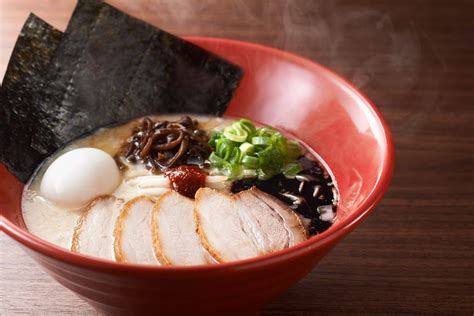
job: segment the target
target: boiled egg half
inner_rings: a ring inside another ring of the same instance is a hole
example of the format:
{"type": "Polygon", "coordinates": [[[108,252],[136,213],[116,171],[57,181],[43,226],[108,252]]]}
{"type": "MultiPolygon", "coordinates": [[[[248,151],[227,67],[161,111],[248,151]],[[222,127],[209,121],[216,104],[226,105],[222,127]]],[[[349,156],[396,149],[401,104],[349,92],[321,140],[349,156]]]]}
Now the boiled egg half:
{"type": "Polygon", "coordinates": [[[70,151],[58,157],[48,168],[44,174],[40,186],[41,196],[63,208],[76,209],[83,207],[98,196],[110,194],[114,191],[119,184],[120,180],[120,172],[116,163],[112,157],[104,151],[94,148],[79,148],[70,151]]]}

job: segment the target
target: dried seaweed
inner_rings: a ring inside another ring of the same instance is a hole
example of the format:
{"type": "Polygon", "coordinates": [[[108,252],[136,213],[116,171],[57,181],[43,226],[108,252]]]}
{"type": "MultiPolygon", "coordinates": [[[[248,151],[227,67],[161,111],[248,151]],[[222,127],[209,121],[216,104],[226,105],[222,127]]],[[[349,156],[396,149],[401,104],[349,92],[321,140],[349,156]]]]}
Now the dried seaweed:
{"type": "MultiPolygon", "coordinates": [[[[35,64],[42,49],[50,51],[39,72],[17,74],[11,71],[5,76],[4,84],[9,104],[4,112],[10,133],[6,135],[5,147],[9,148],[1,157],[8,167],[20,180],[25,181],[42,159],[66,143],[101,126],[125,121],[140,116],[161,113],[178,112],[212,114],[219,115],[223,113],[242,75],[242,69],[192,44],[130,16],[98,0],[83,0],[78,2],[70,22],[60,42],[61,33],[54,31],[54,41],[45,38],[34,43],[20,36],[19,43],[25,43],[15,50],[8,69],[28,58],[35,64]],[[7,88],[5,82],[11,78],[24,78],[25,84],[11,88],[7,88]],[[18,62],[18,51],[26,51],[18,62]],[[27,95],[26,100],[22,97],[21,90],[27,95]],[[17,98],[14,105],[11,100],[17,98]]],[[[46,23],[42,22],[41,29],[51,29],[46,23]]]]}
{"type": "MultiPolygon", "coordinates": [[[[45,127],[52,128],[57,138],[54,142],[59,146],[85,133],[90,132],[100,126],[120,122],[131,118],[136,109],[128,109],[127,115],[123,115],[118,110],[129,84],[132,80],[140,61],[140,57],[146,49],[153,36],[153,27],[143,23],[99,1],[79,1],[64,35],[47,75],[49,84],[45,91],[45,97],[48,107],[43,110],[50,117],[56,118],[54,124],[45,127]]],[[[41,135],[34,140],[41,144],[41,135]]],[[[148,108],[147,104],[142,103],[139,107],[148,108]]]]}
{"type": "MultiPolygon", "coordinates": [[[[190,43],[163,31],[156,29],[153,41],[144,55],[140,66],[121,106],[126,109],[139,109],[144,101],[163,112],[170,113],[177,112],[200,113],[216,115],[222,115],[236,88],[242,75],[242,70],[234,65],[190,43]],[[152,67],[158,62],[158,68],[152,67]]],[[[141,115],[150,114],[142,112],[141,115]]]]}
{"type": "MultiPolygon", "coordinates": [[[[48,66],[61,39],[61,33],[39,18],[32,14],[28,18],[17,40],[2,83],[0,105],[0,159],[21,181],[25,182],[37,166],[54,148],[41,151],[37,149],[30,138],[38,132],[38,122],[41,112],[33,105],[36,101],[45,84],[43,80],[48,66]]],[[[52,134],[50,130],[43,135],[45,139],[52,134]]]]}
{"type": "Polygon", "coordinates": [[[49,74],[50,90],[48,95],[49,103],[56,105],[56,109],[49,107],[50,113],[59,119],[54,127],[60,143],[66,142],[82,133],[91,131],[99,126],[120,122],[132,118],[151,114],[177,112],[214,114],[222,115],[243,73],[240,68],[196,46],[130,16],[100,1],[79,1],[79,2],[64,36],[49,74]]]}

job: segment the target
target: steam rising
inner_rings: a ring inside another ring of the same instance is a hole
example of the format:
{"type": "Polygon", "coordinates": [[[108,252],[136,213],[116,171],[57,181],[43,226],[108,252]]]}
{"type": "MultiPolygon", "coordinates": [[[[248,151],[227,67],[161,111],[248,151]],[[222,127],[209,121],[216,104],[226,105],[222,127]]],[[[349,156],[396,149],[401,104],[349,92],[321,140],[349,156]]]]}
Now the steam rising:
{"type": "Polygon", "coordinates": [[[160,26],[175,34],[224,37],[257,42],[297,53],[317,61],[339,73],[367,92],[382,109],[387,103],[392,104],[404,101],[409,94],[418,102],[417,106],[421,109],[416,115],[402,120],[395,128],[410,128],[414,131],[424,111],[435,110],[434,105],[439,99],[439,93],[424,94],[422,90],[428,87],[434,92],[439,85],[447,66],[425,33],[413,23],[394,25],[396,12],[385,12],[374,7],[348,5],[340,1],[275,0],[270,1],[238,0],[186,0],[181,1],[167,0],[145,1],[141,4],[116,0],[110,2],[138,17],[160,26]],[[421,74],[421,62],[433,63],[433,72],[428,75],[421,74]],[[384,90],[384,100],[379,100],[369,92],[384,90]]]}

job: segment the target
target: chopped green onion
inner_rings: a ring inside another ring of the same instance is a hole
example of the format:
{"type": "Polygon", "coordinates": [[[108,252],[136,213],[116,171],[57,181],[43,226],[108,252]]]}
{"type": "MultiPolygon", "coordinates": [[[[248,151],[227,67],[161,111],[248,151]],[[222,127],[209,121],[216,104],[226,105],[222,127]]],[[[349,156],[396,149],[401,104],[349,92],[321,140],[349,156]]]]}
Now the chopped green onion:
{"type": "Polygon", "coordinates": [[[212,152],[209,157],[208,159],[211,164],[216,167],[220,168],[224,166],[227,162],[223,159],[217,156],[215,152],[212,152]]]}
{"type": "Polygon", "coordinates": [[[239,148],[243,154],[248,154],[250,155],[254,153],[254,150],[255,146],[247,142],[243,143],[242,143],[239,148]]]}
{"type": "Polygon", "coordinates": [[[230,156],[232,150],[234,146],[234,143],[230,140],[226,138],[222,137],[217,141],[216,146],[216,151],[217,155],[225,160],[228,160],[230,156]]]}
{"type": "Polygon", "coordinates": [[[253,137],[252,140],[252,144],[257,145],[269,145],[273,142],[272,141],[270,137],[265,137],[260,136],[256,137],[253,137]]]}
{"type": "Polygon", "coordinates": [[[263,165],[264,164],[271,164],[280,163],[283,158],[284,158],[277,149],[271,145],[265,148],[265,149],[258,152],[256,154],[260,159],[263,165]]]}
{"type": "Polygon", "coordinates": [[[232,164],[234,165],[228,165],[223,169],[224,171],[224,175],[230,178],[238,178],[240,169],[240,166],[236,164],[232,164]]]}
{"type": "Polygon", "coordinates": [[[248,134],[246,131],[242,130],[238,130],[233,127],[234,126],[230,126],[225,128],[223,134],[224,136],[232,141],[241,143],[246,141],[248,134]]]}
{"type": "Polygon", "coordinates": [[[293,178],[294,177],[300,172],[304,169],[303,168],[301,164],[297,163],[288,163],[281,169],[282,173],[287,177],[293,178]]]}
{"type": "Polygon", "coordinates": [[[289,177],[293,177],[302,170],[302,166],[294,161],[303,154],[301,147],[297,142],[289,140],[277,131],[269,127],[256,128],[252,122],[247,119],[240,119],[224,129],[222,132],[213,132],[210,137],[209,144],[213,151],[208,159],[211,166],[230,178],[237,179],[256,177],[263,180],[268,179],[277,174],[282,173],[289,177]]]}
{"type": "Polygon", "coordinates": [[[250,120],[246,119],[240,119],[238,123],[239,123],[241,127],[245,130],[251,135],[255,133],[256,132],[256,128],[250,120]]]}
{"type": "Polygon", "coordinates": [[[211,134],[208,144],[210,145],[208,146],[215,147],[216,145],[217,140],[221,137],[221,133],[216,131],[213,131],[211,134]]]}
{"type": "Polygon", "coordinates": [[[240,178],[253,178],[257,177],[257,170],[255,169],[245,169],[240,172],[240,178]]]}
{"type": "Polygon", "coordinates": [[[242,164],[247,167],[249,168],[253,168],[254,169],[258,168],[259,164],[259,159],[256,157],[248,156],[244,156],[242,160],[242,164]]]}
{"type": "Polygon", "coordinates": [[[287,148],[287,154],[289,158],[294,159],[295,159],[302,155],[302,151],[300,146],[297,142],[293,141],[288,141],[287,148]]]}
{"type": "Polygon", "coordinates": [[[241,152],[239,148],[235,147],[234,147],[230,156],[229,162],[232,164],[236,164],[240,163],[241,159],[241,152]]]}

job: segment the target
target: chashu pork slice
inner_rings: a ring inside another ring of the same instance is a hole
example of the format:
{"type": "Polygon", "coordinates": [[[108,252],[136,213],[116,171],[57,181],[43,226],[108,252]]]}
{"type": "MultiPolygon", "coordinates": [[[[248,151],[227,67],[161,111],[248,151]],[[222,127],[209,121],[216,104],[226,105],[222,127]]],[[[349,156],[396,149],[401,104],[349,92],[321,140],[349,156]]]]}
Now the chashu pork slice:
{"type": "Polygon", "coordinates": [[[85,208],[78,221],[73,233],[71,251],[83,254],[111,260],[115,260],[114,249],[114,228],[116,220],[120,212],[122,204],[121,201],[112,196],[103,196],[95,199],[85,208]]]}
{"type": "Polygon", "coordinates": [[[201,188],[196,192],[195,201],[194,212],[198,229],[198,233],[204,246],[207,250],[217,261],[222,262],[244,259],[253,257],[264,254],[254,241],[252,234],[244,224],[235,205],[235,199],[230,195],[208,188],[201,188]]]}
{"type": "Polygon", "coordinates": [[[152,212],[154,201],[148,197],[143,195],[134,198],[125,203],[115,224],[115,232],[114,230],[115,242],[114,247],[116,260],[120,262],[124,262],[159,265],[161,263],[157,259],[154,252],[152,238],[152,212]]]}
{"type": "Polygon", "coordinates": [[[194,207],[194,201],[174,191],[168,191],[158,199],[153,208],[153,217],[152,221],[153,233],[153,240],[156,254],[163,265],[197,265],[211,263],[212,261],[202,244],[199,236],[196,231],[196,224],[193,211],[194,207]]]}
{"type": "Polygon", "coordinates": [[[245,259],[283,249],[307,238],[306,231],[298,216],[285,204],[255,188],[240,192],[233,196],[207,188],[202,188],[196,193],[195,210],[196,221],[198,226],[198,232],[206,249],[220,262],[224,262],[245,259]]]}
{"type": "MultiPolygon", "coordinates": [[[[245,191],[240,195],[241,199],[245,199],[250,196],[254,198],[256,203],[260,203],[260,209],[273,212],[278,213],[278,217],[283,223],[288,233],[287,246],[292,246],[305,240],[308,238],[307,231],[299,215],[292,210],[287,204],[271,195],[260,190],[253,186],[251,189],[245,191]]],[[[252,208],[254,214],[256,208],[252,208]]],[[[278,247],[278,250],[282,248],[278,247]]]]}

